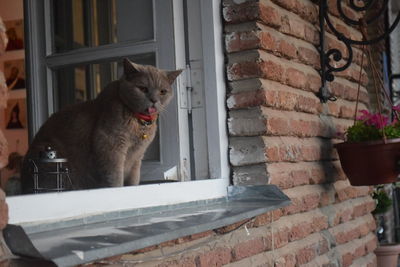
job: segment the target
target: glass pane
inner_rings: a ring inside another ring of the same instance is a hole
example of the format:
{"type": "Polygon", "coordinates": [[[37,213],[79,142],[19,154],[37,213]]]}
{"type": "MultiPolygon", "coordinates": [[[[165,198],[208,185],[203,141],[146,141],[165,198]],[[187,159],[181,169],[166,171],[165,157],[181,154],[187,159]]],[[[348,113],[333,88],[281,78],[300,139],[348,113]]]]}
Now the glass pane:
{"type": "MultiPolygon", "coordinates": [[[[56,84],[54,93],[56,102],[55,105],[58,110],[69,105],[79,103],[96,98],[96,97],[106,85],[112,81],[117,80],[122,74],[122,60],[100,63],[79,65],[62,68],[55,70],[55,76],[56,84]]],[[[157,130],[156,137],[144,156],[144,160],[149,160],[160,161],[159,135],[157,130]]],[[[155,65],[155,54],[144,54],[142,55],[132,56],[128,58],[135,63],[147,65],[155,65]]]]}
{"type": "Polygon", "coordinates": [[[55,52],[63,52],[85,47],[92,47],[126,41],[134,41],[136,42],[154,39],[153,20],[153,10],[152,1],[148,0],[52,0],[52,7],[54,23],[53,31],[54,48],[55,52]]]}

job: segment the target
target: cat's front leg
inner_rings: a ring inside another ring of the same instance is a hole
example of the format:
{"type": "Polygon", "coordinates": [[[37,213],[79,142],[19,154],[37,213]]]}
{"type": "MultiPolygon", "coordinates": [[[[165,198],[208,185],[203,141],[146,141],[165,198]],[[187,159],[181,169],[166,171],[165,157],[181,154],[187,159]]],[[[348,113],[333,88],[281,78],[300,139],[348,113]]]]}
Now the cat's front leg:
{"type": "Polygon", "coordinates": [[[95,171],[97,175],[93,178],[98,181],[98,185],[95,187],[120,187],[124,185],[124,167],[125,155],[126,153],[123,148],[117,147],[113,144],[107,143],[107,141],[102,142],[98,142],[95,146],[94,161],[95,171]]]}
{"type": "Polygon", "coordinates": [[[134,161],[134,162],[128,175],[125,179],[124,184],[125,186],[138,185],[140,182],[140,174],[141,164],[141,160],[142,159],[134,161]]]}
{"type": "Polygon", "coordinates": [[[96,180],[100,183],[96,187],[119,187],[123,186],[124,177],[123,176],[123,163],[122,165],[123,160],[118,157],[113,157],[109,157],[111,158],[98,160],[96,164],[97,165],[97,169],[96,173],[99,175],[96,180]]]}

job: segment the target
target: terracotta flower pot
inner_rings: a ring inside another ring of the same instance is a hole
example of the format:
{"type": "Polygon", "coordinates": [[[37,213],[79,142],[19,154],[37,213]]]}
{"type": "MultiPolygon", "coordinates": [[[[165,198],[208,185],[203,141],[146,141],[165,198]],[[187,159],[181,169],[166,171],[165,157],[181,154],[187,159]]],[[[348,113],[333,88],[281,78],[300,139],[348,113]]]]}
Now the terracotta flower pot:
{"type": "Polygon", "coordinates": [[[398,256],[400,253],[400,244],[389,244],[385,245],[380,245],[376,248],[375,253],[377,257],[377,266],[380,267],[397,267],[398,261],[398,256]]]}
{"type": "Polygon", "coordinates": [[[335,146],[338,152],[342,168],[353,186],[372,185],[382,184],[395,182],[400,171],[400,167],[398,163],[400,160],[400,138],[395,139],[389,139],[385,145],[382,140],[376,141],[353,143],[347,142],[336,144],[335,146]]]}

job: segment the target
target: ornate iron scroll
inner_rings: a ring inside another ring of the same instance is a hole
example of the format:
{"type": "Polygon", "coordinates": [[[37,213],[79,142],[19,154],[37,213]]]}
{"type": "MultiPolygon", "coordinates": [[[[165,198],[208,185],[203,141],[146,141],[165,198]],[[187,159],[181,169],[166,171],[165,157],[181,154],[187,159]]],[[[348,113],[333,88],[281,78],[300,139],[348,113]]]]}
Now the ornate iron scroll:
{"type": "MultiPolygon", "coordinates": [[[[319,48],[320,56],[320,62],[321,68],[320,72],[322,85],[318,94],[317,94],[323,103],[330,101],[335,101],[336,99],[332,94],[327,87],[327,81],[333,81],[334,77],[333,73],[342,71],[346,69],[351,65],[353,58],[353,54],[352,45],[369,45],[374,44],[388,37],[388,36],[395,28],[399,24],[400,18],[400,11],[397,15],[392,25],[385,29],[384,33],[369,40],[364,40],[360,41],[349,38],[335,28],[329,16],[329,11],[327,5],[327,0],[320,0],[319,7],[320,44],[319,48]],[[343,57],[342,53],[339,49],[333,48],[325,52],[325,22],[333,34],[337,37],[339,41],[343,42],[348,52],[347,58],[343,57]],[[337,68],[334,63],[342,60],[342,58],[346,62],[337,68]]],[[[337,9],[340,17],[346,24],[359,27],[365,25],[367,26],[376,23],[379,19],[384,17],[388,8],[389,0],[337,0],[337,9]],[[348,2],[348,7],[354,11],[367,13],[373,9],[374,16],[365,18],[363,22],[360,20],[355,20],[346,15],[343,8],[343,2],[348,2]]]]}

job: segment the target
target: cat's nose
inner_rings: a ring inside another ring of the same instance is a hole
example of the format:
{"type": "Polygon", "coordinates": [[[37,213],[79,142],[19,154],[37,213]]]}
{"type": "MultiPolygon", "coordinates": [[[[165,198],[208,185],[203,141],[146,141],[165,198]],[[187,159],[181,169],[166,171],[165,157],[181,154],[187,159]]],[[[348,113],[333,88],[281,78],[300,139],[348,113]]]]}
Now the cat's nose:
{"type": "Polygon", "coordinates": [[[158,100],[151,98],[150,101],[154,104],[158,102],[158,100]]]}

